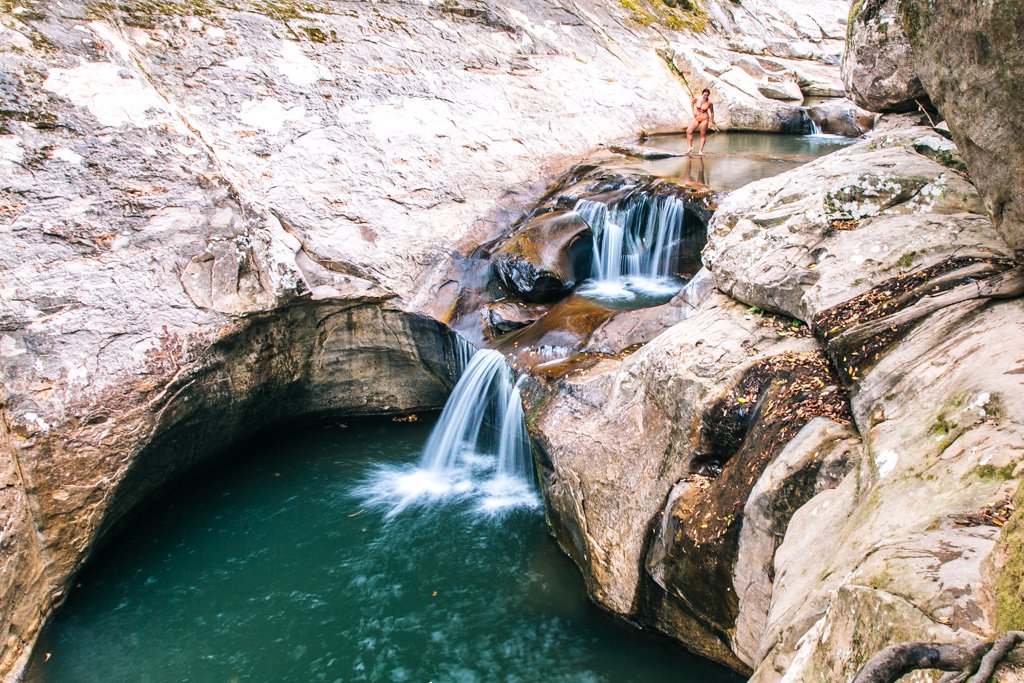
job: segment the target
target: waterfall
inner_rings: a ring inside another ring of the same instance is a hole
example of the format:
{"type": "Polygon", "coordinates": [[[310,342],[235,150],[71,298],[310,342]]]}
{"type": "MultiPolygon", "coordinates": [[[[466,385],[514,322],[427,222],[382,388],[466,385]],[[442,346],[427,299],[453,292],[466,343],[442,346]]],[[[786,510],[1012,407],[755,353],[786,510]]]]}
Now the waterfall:
{"type": "Polygon", "coordinates": [[[464,369],[427,441],[417,466],[397,469],[382,467],[376,469],[358,492],[368,504],[389,507],[388,517],[393,516],[411,505],[449,498],[476,498],[478,510],[488,513],[515,507],[536,506],[531,447],[526,429],[519,382],[514,382],[514,374],[501,353],[490,348],[473,352],[473,347],[460,340],[456,350],[456,362],[465,362],[464,369]]]}
{"type": "Polygon", "coordinates": [[[670,275],[676,250],[680,242],[686,220],[685,203],[672,195],[654,196],[642,191],[613,206],[585,199],[579,200],[575,209],[594,231],[593,264],[592,274],[596,280],[612,280],[632,276],[655,278],[670,275]]]}
{"type": "Polygon", "coordinates": [[[822,131],[820,126],[809,114],[805,109],[805,115],[809,123],[810,135],[821,135],[822,131]]]}
{"type": "Polygon", "coordinates": [[[501,427],[498,454],[497,473],[499,478],[529,481],[533,480],[532,458],[531,447],[525,425],[525,420],[520,392],[521,378],[513,387],[508,400],[501,427]]]}
{"type": "Polygon", "coordinates": [[[440,473],[455,468],[461,457],[496,452],[501,437],[493,427],[496,420],[505,421],[512,389],[512,373],[501,353],[491,349],[483,349],[474,354],[447,401],[440,417],[424,449],[420,464],[423,469],[440,473]]]}
{"type": "MultiPolygon", "coordinates": [[[[654,282],[676,274],[679,256],[697,260],[706,239],[705,227],[689,217],[684,200],[672,195],[654,195],[648,191],[637,191],[611,205],[588,199],[580,199],[574,208],[592,229],[594,235],[591,278],[593,282],[580,292],[609,296],[633,296],[624,285],[647,281],[639,287],[651,289],[654,282]]],[[[678,290],[678,284],[667,285],[678,290]]]]}

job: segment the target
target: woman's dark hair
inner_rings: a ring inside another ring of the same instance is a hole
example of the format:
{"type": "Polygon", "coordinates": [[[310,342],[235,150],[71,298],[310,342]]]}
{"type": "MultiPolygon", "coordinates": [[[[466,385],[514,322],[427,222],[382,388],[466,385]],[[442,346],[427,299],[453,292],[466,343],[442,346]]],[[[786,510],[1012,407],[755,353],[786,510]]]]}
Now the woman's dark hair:
{"type": "Polygon", "coordinates": [[[701,91],[702,94],[706,94],[710,95],[711,93],[710,89],[708,88],[706,88],[701,91]]]}

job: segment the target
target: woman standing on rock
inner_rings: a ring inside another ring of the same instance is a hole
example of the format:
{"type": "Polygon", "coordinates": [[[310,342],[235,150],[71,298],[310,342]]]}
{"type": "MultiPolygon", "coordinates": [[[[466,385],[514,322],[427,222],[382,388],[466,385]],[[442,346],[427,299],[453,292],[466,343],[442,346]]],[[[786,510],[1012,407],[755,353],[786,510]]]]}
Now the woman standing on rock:
{"type": "Polygon", "coordinates": [[[687,129],[688,148],[686,152],[688,156],[692,151],[694,130],[699,127],[700,133],[700,146],[698,155],[703,157],[703,151],[706,141],[708,127],[714,125],[714,108],[710,98],[710,89],[706,88],[702,90],[700,98],[691,100],[692,113],[694,117],[687,129]]]}

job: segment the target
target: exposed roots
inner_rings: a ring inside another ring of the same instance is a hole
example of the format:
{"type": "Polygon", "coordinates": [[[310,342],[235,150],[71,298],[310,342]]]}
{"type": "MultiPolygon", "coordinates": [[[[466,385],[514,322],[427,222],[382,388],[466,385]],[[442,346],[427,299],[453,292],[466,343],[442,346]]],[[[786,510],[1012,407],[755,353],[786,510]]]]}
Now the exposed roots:
{"type": "Polygon", "coordinates": [[[970,647],[960,645],[911,642],[898,643],[881,650],[860,670],[852,683],[894,683],[910,671],[934,669],[950,672],[941,679],[939,683],[988,683],[996,668],[1019,643],[1024,642],[1024,631],[1008,631],[993,643],[983,643],[970,647]]]}

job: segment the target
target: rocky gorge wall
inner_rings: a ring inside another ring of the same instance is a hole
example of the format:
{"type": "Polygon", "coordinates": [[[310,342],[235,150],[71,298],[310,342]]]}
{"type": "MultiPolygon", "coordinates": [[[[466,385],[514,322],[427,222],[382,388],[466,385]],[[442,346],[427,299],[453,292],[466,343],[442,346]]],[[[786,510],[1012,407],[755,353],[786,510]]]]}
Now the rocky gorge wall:
{"type": "MultiPolygon", "coordinates": [[[[890,644],[908,641],[976,646],[1021,625],[1020,486],[1024,471],[1021,418],[1024,290],[1012,189],[1024,170],[1016,158],[1015,82],[1019,79],[1019,3],[854,2],[842,76],[856,103],[883,113],[918,110],[915,115],[889,117],[869,140],[793,171],[733,191],[717,209],[703,258],[717,291],[640,351],[605,360],[535,389],[532,425],[540,445],[549,505],[560,543],[580,567],[593,597],[605,607],[763,681],[850,681],[871,657],[890,644]]],[[[1020,660],[998,669],[995,680],[1021,680],[1020,660]]],[[[940,672],[916,672],[910,680],[939,680],[940,672]]]]}
{"type": "Polygon", "coordinates": [[[971,175],[985,201],[987,211],[1005,239],[1018,252],[1024,248],[1024,182],[1021,170],[1024,166],[1019,90],[1024,67],[1021,37],[1024,33],[1024,7],[1012,0],[926,2],[922,0],[858,0],[851,9],[850,35],[851,47],[844,63],[844,81],[854,101],[875,111],[916,110],[914,99],[923,97],[939,111],[937,120],[945,119],[957,145],[971,169],[971,175]]]}
{"type": "Polygon", "coordinates": [[[439,404],[447,389],[451,367],[447,332],[417,311],[444,320],[459,287],[447,277],[452,259],[501,232],[567,161],[601,143],[687,123],[690,93],[655,46],[663,44],[725,46],[742,26],[753,42],[728,48],[771,56],[799,41],[809,64],[834,52],[844,15],[839,1],[809,15],[795,3],[757,3],[758,12],[777,10],[767,27],[730,1],[648,13],[637,5],[595,2],[468,3],[134,2],[13,0],[0,6],[0,169],[0,273],[0,676],[14,675],[78,570],[107,530],[150,493],[256,427],[321,413],[385,413],[439,404]]]}
{"type": "MultiPolygon", "coordinates": [[[[847,2],[710,1],[690,10],[637,3],[223,3],[193,2],[11,2],[2,6],[0,261],[0,676],[16,672],[40,629],[104,534],[140,501],[255,428],[321,414],[382,414],[439,405],[448,390],[454,362],[447,323],[458,293],[460,256],[503,232],[554,175],[589,149],[648,130],[684,127],[692,91],[713,85],[723,127],[775,131],[802,130],[804,95],[838,95],[847,2]]],[[[851,45],[872,45],[859,27],[874,17],[917,18],[896,58],[948,120],[956,146],[933,128],[891,127],[857,146],[731,194],[716,211],[699,295],[609,322],[618,350],[555,382],[542,377],[531,391],[530,415],[552,527],[600,605],[763,681],[847,680],[871,654],[893,640],[978,641],[1019,622],[1019,538],[1000,532],[1022,474],[1021,300],[1016,285],[1013,183],[1020,177],[1005,81],[1018,72],[994,59],[1016,27],[1014,9],[976,8],[979,33],[946,58],[933,46],[953,43],[924,3],[867,1],[852,14],[851,45]],[[947,68],[973,63],[982,93],[968,103],[947,68]]],[[[858,133],[873,115],[841,105],[858,133]]]]}

